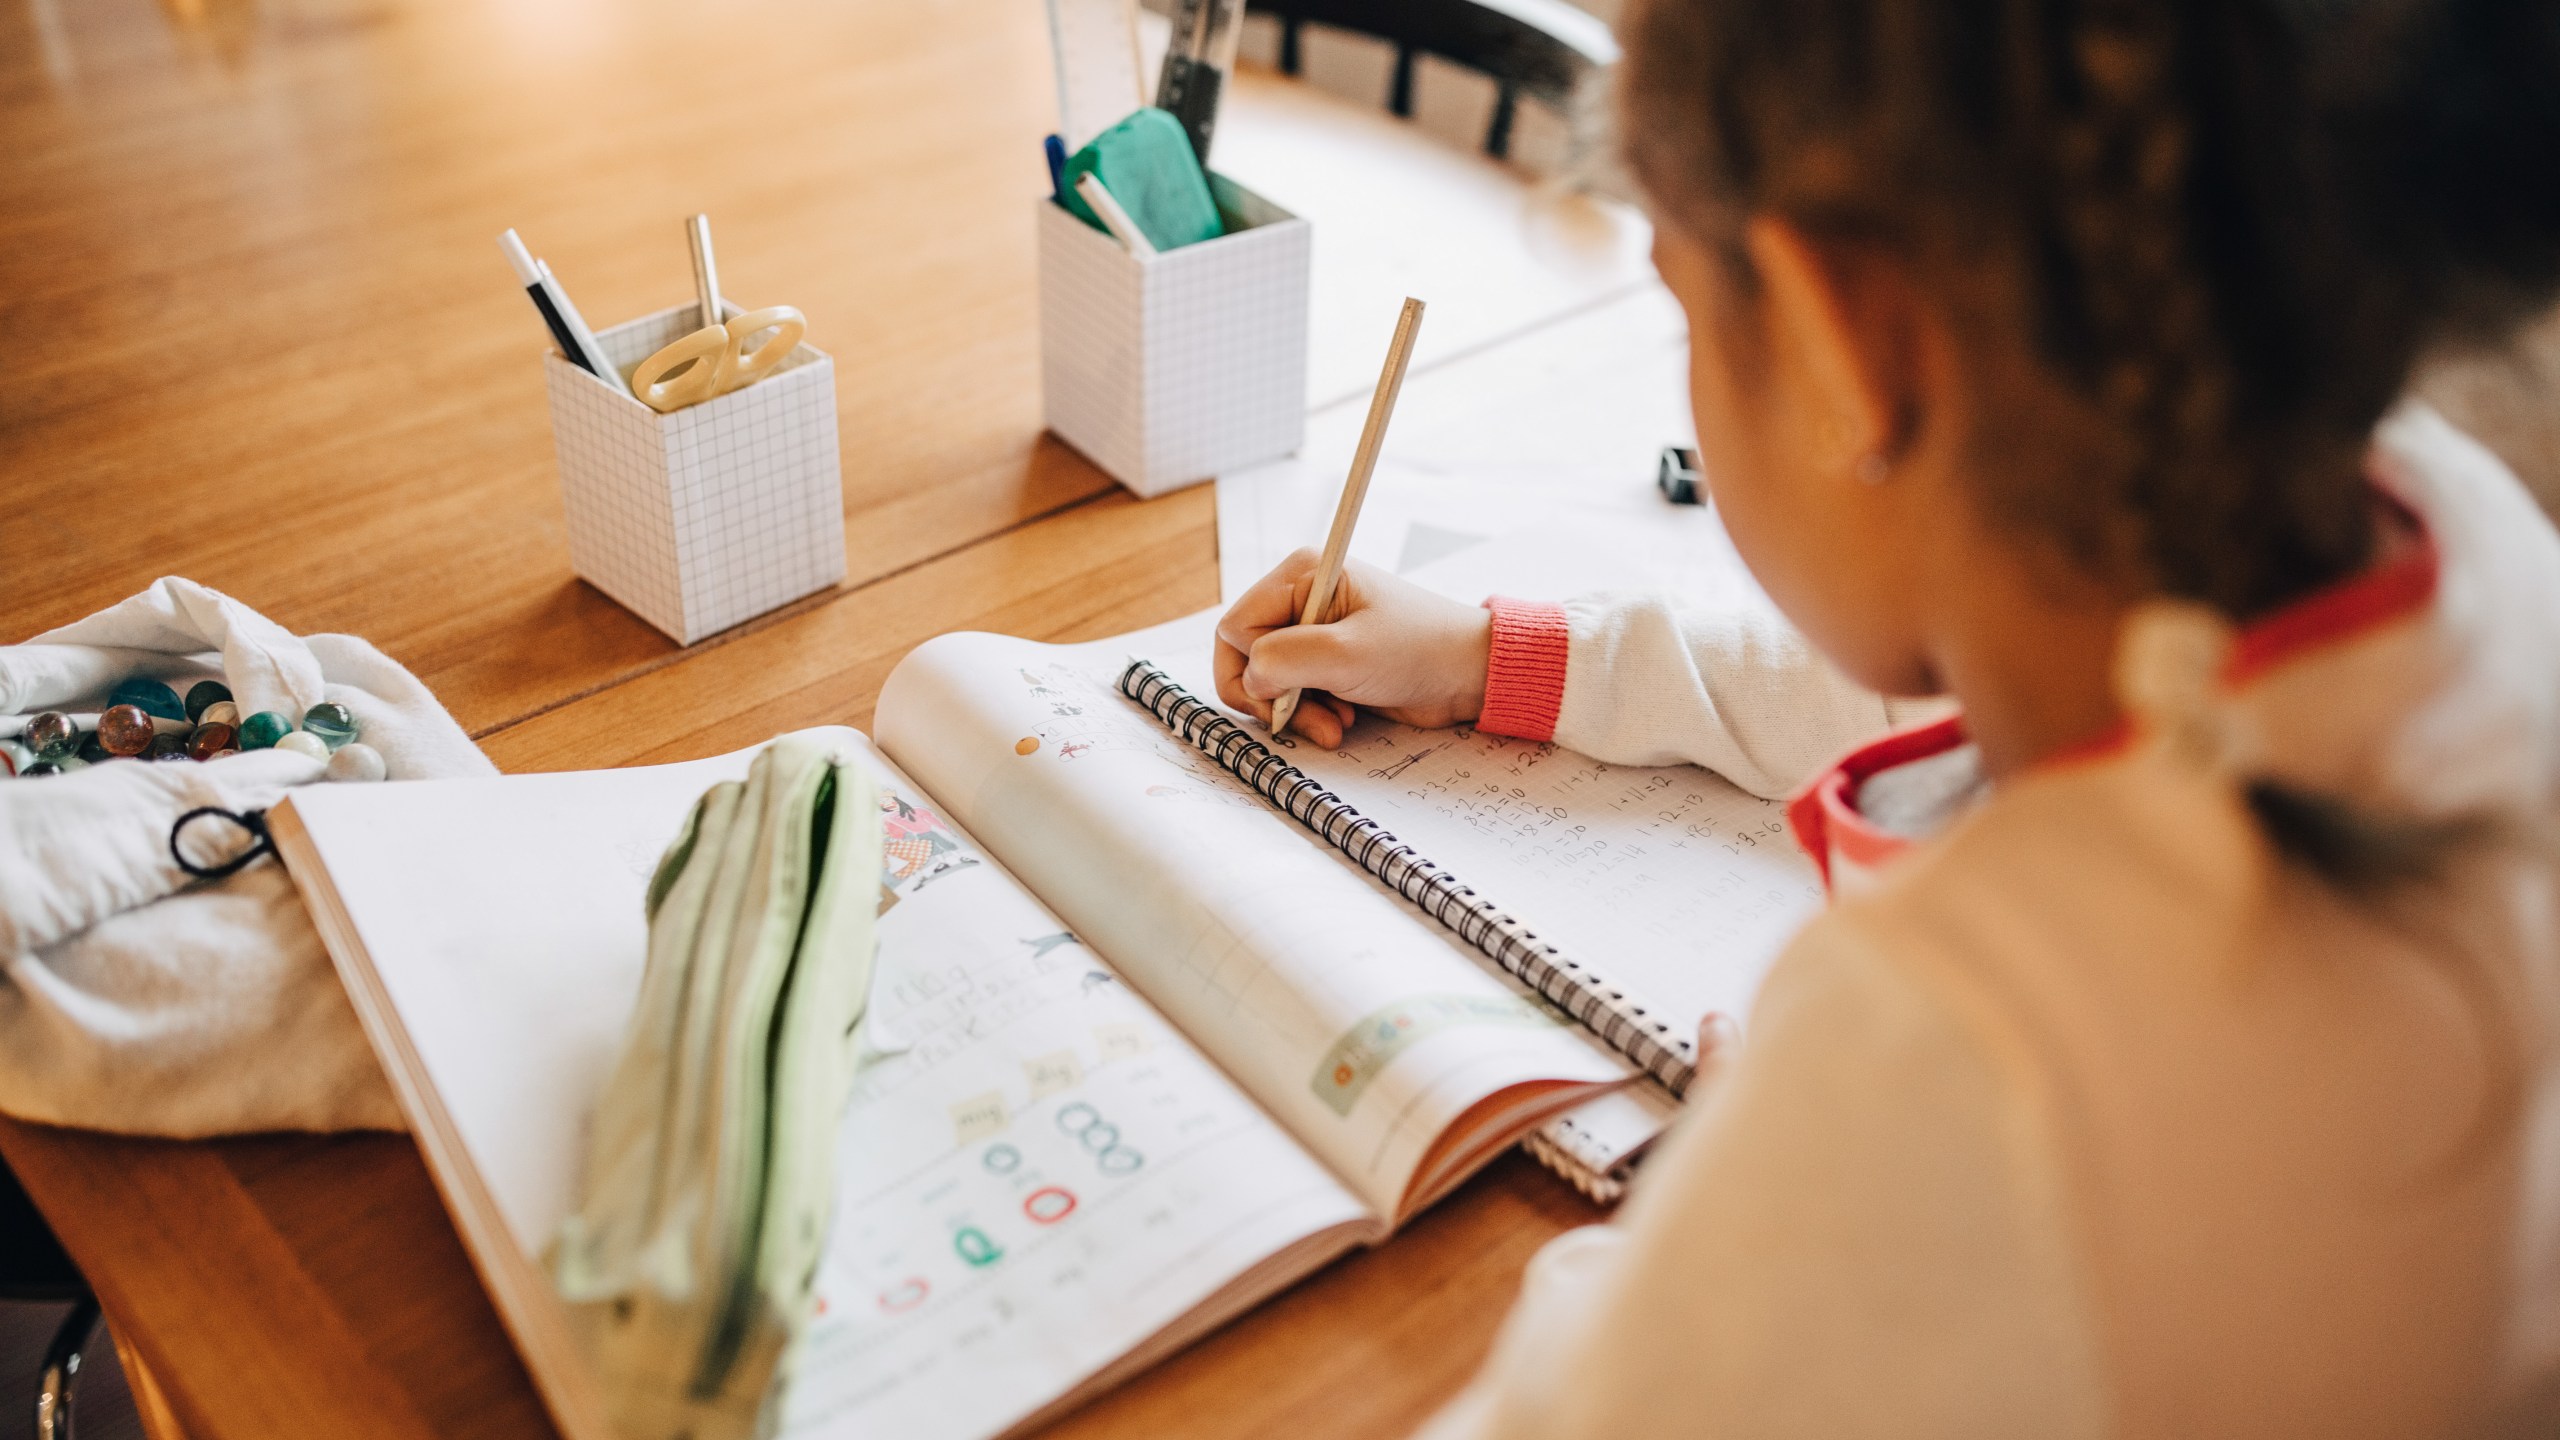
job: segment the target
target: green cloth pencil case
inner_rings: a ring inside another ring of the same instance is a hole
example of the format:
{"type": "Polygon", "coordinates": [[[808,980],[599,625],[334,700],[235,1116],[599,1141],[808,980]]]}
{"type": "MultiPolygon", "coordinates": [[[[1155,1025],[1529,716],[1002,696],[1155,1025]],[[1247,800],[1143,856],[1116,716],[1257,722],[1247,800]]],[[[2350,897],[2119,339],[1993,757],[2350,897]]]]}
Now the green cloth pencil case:
{"type": "Polygon", "coordinates": [[[774,741],[755,759],[745,782],[723,782],[701,797],[659,864],[648,891],[649,949],[638,1001],[618,1064],[593,1120],[582,1203],[553,1246],[554,1279],[597,1363],[617,1430],[632,1440],[717,1440],[765,1433],[772,1423],[768,1399],[781,1359],[807,1318],[835,1192],[834,1137],[851,1084],[873,963],[883,833],[873,779],[819,738],[793,734],[774,741]]]}

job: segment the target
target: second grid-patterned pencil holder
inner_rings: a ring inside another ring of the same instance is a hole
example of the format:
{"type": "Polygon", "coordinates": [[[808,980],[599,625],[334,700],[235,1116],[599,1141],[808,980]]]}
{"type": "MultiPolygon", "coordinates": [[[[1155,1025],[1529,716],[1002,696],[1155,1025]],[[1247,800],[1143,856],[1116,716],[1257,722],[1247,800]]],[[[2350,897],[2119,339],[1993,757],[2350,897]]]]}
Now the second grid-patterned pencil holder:
{"type": "Polygon", "coordinates": [[[1227,233],[1141,260],[1046,196],[1038,206],[1043,401],[1046,427],[1132,491],[1147,497],[1292,453],[1303,441],[1306,419],[1310,224],[1214,172],[1209,181],[1227,233]]]}
{"type": "MultiPolygon", "coordinates": [[[[727,394],[663,414],[636,400],[624,384],[604,382],[554,351],[546,355],[546,375],[573,570],[590,584],[684,645],[838,583],[846,570],[833,366],[830,357],[803,342],[771,374],[727,394]]],[[[699,306],[689,303],[599,332],[597,338],[622,375],[660,348],[699,327],[699,306]]]]}

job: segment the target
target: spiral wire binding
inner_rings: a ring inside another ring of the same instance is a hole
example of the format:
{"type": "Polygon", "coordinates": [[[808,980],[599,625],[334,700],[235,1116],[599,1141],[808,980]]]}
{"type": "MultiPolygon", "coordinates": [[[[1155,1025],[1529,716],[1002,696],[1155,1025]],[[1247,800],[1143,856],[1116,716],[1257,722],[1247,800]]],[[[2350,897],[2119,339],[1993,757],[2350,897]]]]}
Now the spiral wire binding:
{"type": "Polygon", "coordinates": [[[1613,1205],[1623,1198],[1627,1187],[1626,1174],[1632,1171],[1637,1161],[1632,1157],[1616,1170],[1605,1172],[1585,1157],[1549,1138],[1543,1130],[1533,1130],[1522,1137],[1521,1144],[1531,1157],[1569,1183],[1597,1205],[1613,1205]]]}
{"type": "Polygon", "coordinates": [[[1696,1074],[1695,1039],[1677,1032],[1584,963],[1574,960],[1293,765],[1216,708],[1196,698],[1151,662],[1134,658],[1119,677],[1117,689],[1198,750],[1583,1025],[1677,1096],[1684,1096],[1696,1074]]]}

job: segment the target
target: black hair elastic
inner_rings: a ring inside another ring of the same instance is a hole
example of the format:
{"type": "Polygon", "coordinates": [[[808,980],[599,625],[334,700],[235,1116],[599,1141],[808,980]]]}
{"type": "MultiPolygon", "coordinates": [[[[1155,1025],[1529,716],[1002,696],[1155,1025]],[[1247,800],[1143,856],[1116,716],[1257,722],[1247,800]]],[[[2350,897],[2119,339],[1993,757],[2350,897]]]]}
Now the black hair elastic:
{"type": "Polygon", "coordinates": [[[198,879],[217,880],[229,877],[262,856],[275,853],[272,838],[266,827],[263,809],[235,812],[216,806],[205,806],[186,812],[174,822],[170,833],[169,846],[173,860],[187,874],[198,879]],[[218,866],[200,867],[187,859],[180,847],[180,836],[189,823],[206,816],[220,817],[235,824],[253,837],[254,842],[239,855],[218,866]]]}

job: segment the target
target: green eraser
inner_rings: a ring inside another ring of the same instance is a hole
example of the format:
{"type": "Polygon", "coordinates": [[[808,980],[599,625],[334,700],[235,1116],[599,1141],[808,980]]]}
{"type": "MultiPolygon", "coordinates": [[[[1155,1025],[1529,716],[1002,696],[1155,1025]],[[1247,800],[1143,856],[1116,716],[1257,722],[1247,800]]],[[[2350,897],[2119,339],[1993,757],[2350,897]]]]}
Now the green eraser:
{"type": "Polygon", "coordinates": [[[1101,133],[1069,159],[1061,174],[1061,202],[1078,218],[1098,230],[1106,229],[1075,188],[1081,176],[1092,172],[1158,250],[1167,250],[1220,236],[1225,232],[1203,171],[1180,121],[1165,110],[1146,106],[1101,133]]]}

